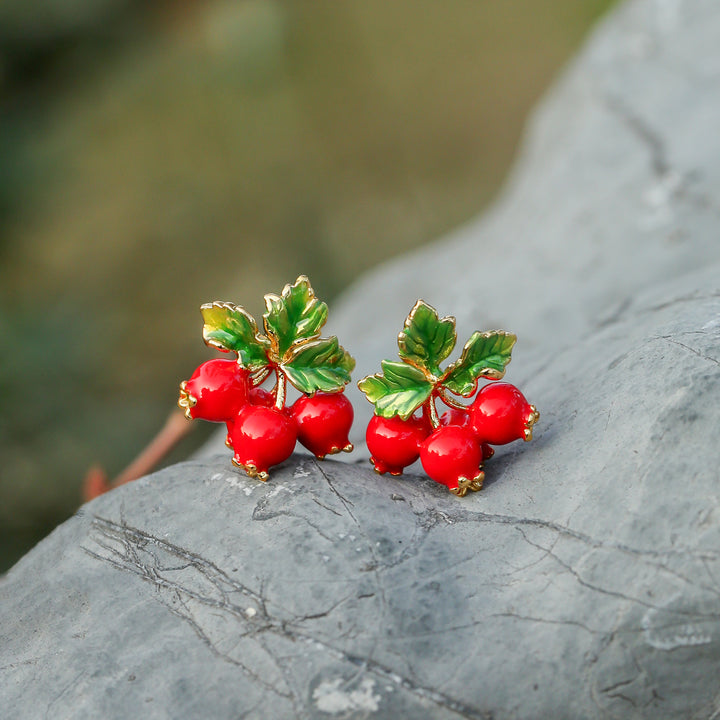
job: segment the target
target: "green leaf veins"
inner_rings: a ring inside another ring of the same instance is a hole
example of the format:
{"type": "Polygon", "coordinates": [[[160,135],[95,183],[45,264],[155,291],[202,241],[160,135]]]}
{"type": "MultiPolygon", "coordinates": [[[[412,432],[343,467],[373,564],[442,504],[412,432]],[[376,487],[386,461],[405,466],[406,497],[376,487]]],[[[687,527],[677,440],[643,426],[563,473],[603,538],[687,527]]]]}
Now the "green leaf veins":
{"type": "Polygon", "coordinates": [[[448,357],[456,343],[455,319],[451,317],[439,318],[436,310],[422,300],[418,300],[408,316],[403,330],[398,337],[399,355],[404,362],[426,370],[434,376],[440,376],[440,363],[448,357]]]}
{"type": "Polygon", "coordinates": [[[319,337],[320,331],[327,319],[328,308],[325,303],[317,299],[307,277],[299,276],[294,284],[285,286],[281,295],[269,294],[265,296],[267,312],[263,315],[265,330],[276,353],[278,362],[283,362],[293,346],[319,337]]]}
{"type": "Polygon", "coordinates": [[[514,334],[502,331],[491,331],[489,332],[475,332],[464,346],[460,359],[448,367],[441,381],[444,387],[456,394],[467,397],[473,394],[477,388],[478,378],[500,379],[504,376],[506,367],[511,359],[512,349],[517,339],[514,334]]]}
{"type": "Polygon", "coordinates": [[[383,360],[381,364],[383,373],[369,376],[361,380],[358,384],[359,388],[375,406],[375,414],[388,418],[398,415],[402,420],[407,420],[430,396],[433,390],[433,384],[425,376],[423,371],[405,362],[395,362],[383,360]]]}
{"type": "Polygon", "coordinates": [[[297,389],[306,394],[312,394],[317,391],[332,392],[341,390],[350,380],[350,376],[356,362],[345,349],[340,346],[336,336],[306,342],[295,349],[290,359],[279,367],[288,379],[297,389]]]}
{"type": "Polygon", "coordinates": [[[235,352],[238,356],[238,362],[244,367],[254,370],[268,365],[267,350],[270,346],[268,339],[259,334],[255,319],[241,307],[227,302],[214,302],[201,305],[201,312],[204,320],[203,333],[203,338],[206,344],[226,352],[235,352]]]}

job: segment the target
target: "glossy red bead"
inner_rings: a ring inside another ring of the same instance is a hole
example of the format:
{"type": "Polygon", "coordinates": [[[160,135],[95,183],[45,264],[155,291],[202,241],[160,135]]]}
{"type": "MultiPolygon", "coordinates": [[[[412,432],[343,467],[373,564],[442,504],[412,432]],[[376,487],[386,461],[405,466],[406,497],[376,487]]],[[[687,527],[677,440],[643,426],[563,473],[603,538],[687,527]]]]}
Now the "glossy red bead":
{"type": "Polygon", "coordinates": [[[244,469],[251,476],[266,480],[269,468],[286,460],[293,452],[298,434],[293,421],[283,412],[275,408],[248,404],[240,411],[232,425],[231,440],[234,451],[233,463],[244,469]]]}
{"type": "Polygon", "coordinates": [[[371,455],[371,461],[377,472],[382,474],[387,472],[393,475],[401,475],[404,468],[413,463],[418,459],[420,451],[420,445],[429,434],[431,430],[430,425],[425,418],[412,417],[405,421],[398,417],[386,418],[376,415],[371,419],[366,432],[366,442],[371,455]]]}
{"type": "Polygon", "coordinates": [[[440,416],[440,424],[443,426],[453,425],[457,426],[466,427],[470,425],[470,418],[469,409],[465,410],[457,408],[450,408],[440,416]]]}
{"type": "Polygon", "coordinates": [[[466,489],[472,481],[481,479],[483,475],[481,467],[483,456],[480,444],[470,429],[455,425],[437,428],[421,445],[420,458],[426,473],[435,481],[445,485],[451,490],[466,489]]]}
{"type": "MultiPolygon", "coordinates": [[[[472,429],[471,419],[469,409],[465,410],[458,408],[451,408],[440,417],[440,424],[443,426],[453,425],[472,429]]],[[[481,445],[483,462],[494,455],[494,450],[487,442],[482,442],[481,445]]]]}
{"type": "Polygon", "coordinates": [[[267,407],[274,407],[275,403],[275,398],[272,392],[259,387],[254,387],[249,390],[248,399],[251,404],[260,405],[267,407]]]}
{"type": "Polygon", "coordinates": [[[483,387],[478,393],[471,407],[470,413],[472,429],[481,441],[492,444],[506,444],[518,439],[532,439],[532,427],[539,416],[534,406],[530,405],[520,391],[510,383],[494,382],[483,387]]]}
{"type": "Polygon", "coordinates": [[[334,454],[342,451],[349,452],[353,449],[348,437],[354,417],[352,404],[343,393],[328,394],[319,392],[312,396],[301,396],[290,408],[290,414],[296,424],[299,442],[317,457],[322,458],[329,454],[334,454]]]}
{"type": "Polygon", "coordinates": [[[180,384],[180,397],[178,403],[185,411],[187,417],[219,422],[231,420],[248,401],[248,371],[238,366],[237,362],[231,360],[213,359],[200,365],[188,380],[180,384]]]}

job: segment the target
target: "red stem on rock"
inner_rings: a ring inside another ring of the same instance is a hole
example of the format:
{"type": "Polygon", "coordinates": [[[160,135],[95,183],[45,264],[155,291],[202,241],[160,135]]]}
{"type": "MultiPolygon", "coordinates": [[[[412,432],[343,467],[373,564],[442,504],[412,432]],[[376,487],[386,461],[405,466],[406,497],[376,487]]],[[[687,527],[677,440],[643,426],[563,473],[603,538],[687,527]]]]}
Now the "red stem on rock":
{"type": "Polygon", "coordinates": [[[129,482],[150,473],[156,466],[181,439],[193,429],[193,424],[189,422],[182,411],[174,410],[168,417],[162,429],[145,448],[113,481],[109,482],[106,474],[101,466],[95,465],[88,470],[83,483],[83,501],[88,501],[118,486],[129,482]]]}

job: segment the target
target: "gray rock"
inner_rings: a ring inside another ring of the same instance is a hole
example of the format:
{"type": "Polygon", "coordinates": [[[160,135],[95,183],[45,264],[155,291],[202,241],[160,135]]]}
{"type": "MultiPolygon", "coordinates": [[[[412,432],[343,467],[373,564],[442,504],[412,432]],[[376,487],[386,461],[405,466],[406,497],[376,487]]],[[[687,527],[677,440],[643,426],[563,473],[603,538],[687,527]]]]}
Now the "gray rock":
{"type": "Polygon", "coordinates": [[[509,446],[490,462],[484,492],[459,500],[422,475],[391,479],[373,474],[366,466],[293,458],[262,485],[233,471],[227,455],[175,466],[95,500],[38,546],[11,571],[0,588],[4,717],[192,717],[633,718],[709,717],[720,706],[716,678],[720,668],[720,500],[717,489],[720,355],[720,287],[710,273],[695,278],[698,291],[648,299],[626,317],[554,357],[528,384],[528,395],[544,397],[542,431],[531,445],[509,446]]]}
{"type": "Polygon", "coordinates": [[[295,456],[262,485],[233,471],[225,449],[132,483],[87,505],[18,563],[0,583],[0,696],[4,717],[285,718],[710,718],[720,714],[720,496],[717,488],[720,360],[720,268],[717,240],[720,180],[720,97],[709,91],[720,76],[720,16],[710,1],[626,4],[608,21],[541,110],[515,177],[495,211],[451,239],[380,270],[350,291],[333,316],[333,328],[358,357],[358,378],[395,353],[394,337],[418,295],[458,318],[460,335],[499,325],[517,331],[521,339],[508,375],[542,411],[534,443],[502,447],[489,464],[483,492],[458,500],[419,472],[396,480],[374,475],[365,462],[344,464],[295,456]]]}
{"type": "MultiPolygon", "coordinates": [[[[461,342],[477,329],[503,328],[517,333],[519,340],[507,378],[517,384],[525,383],[533,357],[548,356],[600,327],[632,304],[639,292],[720,261],[718,230],[720,217],[720,63],[720,14],[714,0],[649,0],[624,4],[607,20],[535,114],[517,164],[503,195],[489,212],[438,243],[389,263],[357,282],[333,308],[331,325],[357,357],[356,377],[379,371],[378,359],[396,354],[395,338],[416,298],[422,297],[444,315],[456,315],[461,342]]],[[[352,399],[366,422],[372,409],[357,390],[352,399]]]]}

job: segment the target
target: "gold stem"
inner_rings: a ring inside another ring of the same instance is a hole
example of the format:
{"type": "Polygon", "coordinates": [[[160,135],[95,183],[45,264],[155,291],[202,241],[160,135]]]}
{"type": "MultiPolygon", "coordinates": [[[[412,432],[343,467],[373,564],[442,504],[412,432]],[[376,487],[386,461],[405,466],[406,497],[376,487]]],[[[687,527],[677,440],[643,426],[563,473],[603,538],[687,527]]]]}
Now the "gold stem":
{"type": "Polygon", "coordinates": [[[461,403],[448,395],[444,389],[440,389],[439,392],[440,397],[443,402],[450,407],[461,410],[467,410],[469,407],[461,403]]]}
{"type": "Polygon", "coordinates": [[[272,371],[271,367],[266,367],[261,370],[251,375],[251,382],[253,387],[256,387],[260,385],[265,381],[272,371]]]}
{"type": "Polygon", "coordinates": [[[278,410],[282,410],[285,402],[286,388],[286,379],[280,368],[276,366],[275,370],[277,377],[277,381],[275,390],[276,396],[275,406],[278,410]]]}
{"type": "Polygon", "coordinates": [[[433,392],[430,397],[425,407],[429,410],[429,418],[433,428],[435,429],[439,427],[440,423],[435,404],[435,392],[433,392]]]}

